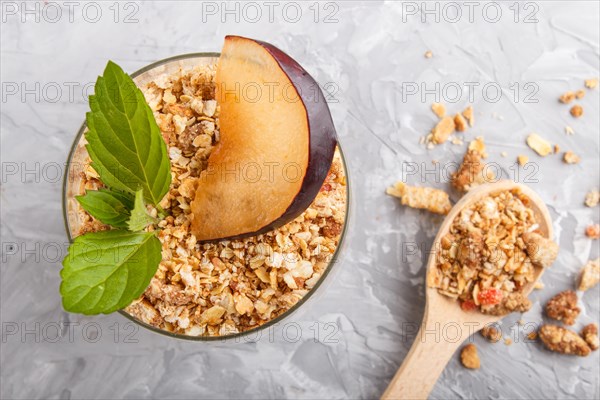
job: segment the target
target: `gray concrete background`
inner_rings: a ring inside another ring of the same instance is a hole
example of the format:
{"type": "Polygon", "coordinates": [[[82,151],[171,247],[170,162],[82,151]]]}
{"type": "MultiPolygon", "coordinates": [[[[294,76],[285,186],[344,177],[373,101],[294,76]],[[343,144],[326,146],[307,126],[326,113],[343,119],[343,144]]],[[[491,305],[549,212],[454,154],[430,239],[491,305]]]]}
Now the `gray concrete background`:
{"type": "MultiPolygon", "coordinates": [[[[222,2],[90,2],[28,2],[31,13],[23,14],[24,3],[5,1],[2,5],[1,44],[2,245],[1,292],[1,398],[376,398],[381,394],[408,351],[424,308],[424,253],[432,241],[441,218],[403,207],[383,193],[395,180],[446,188],[445,168],[461,159],[466,146],[446,144],[428,152],[418,141],[436,122],[429,108],[437,94],[453,113],[473,102],[477,124],[464,135],[466,141],[483,134],[501,176],[530,184],[548,202],[561,250],[557,262],[543,277],[546,288],[533,294],[534,308],[523,316],[508,316],[502,323],[503,334],[516,342],[510,346],[484,343],[477,335],[482,365],[479,371],[464,370],[455,355],[432,392],[432,398],[600,398],[598,352],[582,359],[549,353],[536,343],[525,343],[522,338],[532,327],[515,324],[521,318],[528,323],[540,323],[543,303],[558,291],[572,287],[578,270],[588,259],[598,257],[598,245],[583,237],[586,224],[599,221],[599,211],[583,207],[584,194],[599,183],[599,91],[588,92],[582,101],[585,116],[575,121],[556,99],[563,91],[582,89],[583,79],[599,76],[599,2],[523,2],[517,9],[510,3],[426,3],[431,13],[422,13],[422,2],[314,2],[259,4],[259,10],[229,3],[235,14],[224,14],[222,2]],[[343,256],[322,291],[283,324],[259,336],[236,342],[197,343],[174,340],[137,328],[119,315],[87,317],[63,313],[58,292],[60,259],[66,240],[62,219],[60,174],[72,141],[87,111],[85,92],[110,58],[130,72],[157,60],[188,52],[219,51],[225,34],[239,34],[271,42],[295,57],[331,94],[331,108],[350,167],[353,201],[350,231],[343,256]],[[537,157],[523,141],[531,131],[583,157],[580,165],[564,166],[559,156],[537,157]],[[517,154],[528,154],[533,164],[530,170],[514,169],[517,154]],[[574,127],[574,136],[564,134],[566,124],[574,127]],[[423,57],[426,50],[434,52],[431,60],[423,57]],[[431,159],[440,161],[435,171],[431,159]]],[[[581,297],[582,312],[575,329],[599,319],[599,287],[581,297]]]]}

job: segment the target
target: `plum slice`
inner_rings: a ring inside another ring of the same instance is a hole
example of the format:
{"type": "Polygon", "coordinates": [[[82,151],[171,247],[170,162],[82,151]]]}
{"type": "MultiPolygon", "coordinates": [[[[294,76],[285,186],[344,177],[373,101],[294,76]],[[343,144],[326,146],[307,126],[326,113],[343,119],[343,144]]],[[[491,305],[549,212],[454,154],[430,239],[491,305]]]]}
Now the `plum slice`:
{"type": "Polygon", "coordinates": [[[317,195],[329,171],[337,142],[335,129],[327,103],[317,83],[295,60],[271,44],[236,36],[227,36],[217,67],[216,82],[216,97],[220,107],[220,141],[209,157],[207,170],[203,171],[198,181],[195,198],[191,205],[193,216],[192,230],[199,241],[240,238],[268,232],[294,219],[308,207],[317,195]]]}

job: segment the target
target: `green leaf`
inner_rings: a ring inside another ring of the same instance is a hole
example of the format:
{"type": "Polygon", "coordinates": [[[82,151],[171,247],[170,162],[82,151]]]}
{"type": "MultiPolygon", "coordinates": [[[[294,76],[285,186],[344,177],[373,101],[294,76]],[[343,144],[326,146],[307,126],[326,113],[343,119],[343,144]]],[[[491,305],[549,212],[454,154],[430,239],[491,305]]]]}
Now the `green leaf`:
{"type": "Polygon", "coordinates": [[[132,195],[141,187],[145,198],[149,203],[157,205],[168,191],[171,181],[170,162],[167,153],[167,148],[152,112],[143,95],[132,80],[118,65],[109,61],[102,76],[98,77],[95,86],[95,94],[90,97],[89,102],[91,110],[86,116],[88,130],[85,135],[88,142],[86,146],[92,160],[92,166],[98,173],[102,182],[112,189],[123,191],[132,195]]]}
{"type": "Polygon", "coordinates": [[[156,221],[156,219],[149,215],[147,211],[143,196],[143,190],[141,189],[136,192],[135,199],[135,203],[133,208],[131,211],[131,215],[127,223],[128,229],[133,232],[140,231],[144,229],[148,225],[156,221]]]}
{"type": "Polygon", "coordinates": [[[103,313],[107,314],[125,307],[142,294],[149,284],[156,271],[161,260],[161,243],[153,233],[135,233],[119,230],[112,230],[85,234],[76,238],[69,248],[69,252],[63,261],[63,268],[61,272],[62,282],[60,288],[64,310],[88,315],[103,313]]]}
{"type": "Polygon", "coordinates": [[[86,211],[95,218],[106,224],[119,228],[128,229],[127,223],[130,218],[131,211],[134,207],[134,202],[132,198],[126,194],[105,189],[101,189],[97,191],[88,190],[84,196],[76,196],[77,200],[86,211]]]}

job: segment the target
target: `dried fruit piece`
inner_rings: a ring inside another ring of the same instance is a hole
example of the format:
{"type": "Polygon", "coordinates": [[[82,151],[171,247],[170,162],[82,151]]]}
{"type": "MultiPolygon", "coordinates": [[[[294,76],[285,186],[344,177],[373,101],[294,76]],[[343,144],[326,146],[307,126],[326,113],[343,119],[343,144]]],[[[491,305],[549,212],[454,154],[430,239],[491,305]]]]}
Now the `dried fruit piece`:
{"type": "Polygon", "coordinates": [[[461,309],[464,311],[472,311],[476,309],[477,307],[477,306],[473,300],[469,299],[462,302],[461,303],[461,309]]]}
{"type": "Polygon", "coordinates": [[[499,342],[502,338],[502,334],[500,330],[493,326],[486,326],[480,331],[481,335],[485,338],[490,342],[494,343],[499,342]]]}
{"type": "Polygon", "coordinates": [[[556,352],[570,355],[587,356],[591,352],[590,348],[583,338],[582,338],[576,333],[570,330],[554,325],[543,325],[539,330],[538,334],[540,339],[547,349],[556,352]]]}
{"type": "Polygon", "coordinates": [[[502,292],[498,289],[494,288],[485,289],[480,291],[477,296],[477,300],[482,306],[493,305],[499,304],[502,300],[503,296],[502,292]]]}
{"type": "Polygon", "coordinates": [[[568,151],[564,153],[563,157],[563,161],[568,164],[576,164],[580,162],[581,160],[581,158],[577,155],[574,153],[570,151],[568,151]]]}
{"type": "Polygon", "coordinates": [[[536,133],[532,133],[527,137],[526,141],[528,146],[541,156],[545,156],[552,153],[552,145],[536,133]]]}
{"type": "Polygon", "coordinates": [[[461,114],[459,113],[460,114],[456,114],[454,118],[454,123],[457,131],[462,132],[466,130],[467,126],[467,122],[461,114]]]}
{"type": "Polygon", "coordinates": [[[559,97],[559,101],[562,103],[567,104],[571,102],[575,99],[575,93],[574,93],[571,91],[567,91],[559,97]]]}
{"type": "Polygon", "coordinates": [[[583,90],[579,90],[575,92],[575,96],[577,99],[581,99],[584,98],[585,94],[585,91],[583,90]]]}
{"type": "Polygon", "coordinates": [[[517,158],[519,165],[524,166],[529,160],[528,156],[524,155],[519,155],[517,158]]]}
{"type": "Polygon", "coordinates": [[[595,207],[600,201],[600,192],[596,189],[594,189],[587,193],[586,196],[585,201],[585,205],[588,207],[595,207]]]}
{"type": "Polygon", "coordinates": [[[529,232],[522,235],[523,240],[526,246],[526,253],[534,264],[539,267],[544,268],[549,267],[553,263],[557,256],[559,248],[557,244],[551,240],[544,237],[534,232],[529,232]]]}
{"type": "Polygon", "coordinates": [[[448,138],[455,130],[454,118],[447,116],[442,118],[434,128],[431,133],[432,135],[432,139],[433,143],[438,144],[444,143],[448,138]]]}
{"type": "Polygon", "coordinates": [[[442,118],[445,116],[446,110],[444,105],[440,103],[433,103],[431,106],[431,108],[434,113],[438,118],[442,118]]]}
{"type": "Polygon", "coordinates": [[[597,285],[600,280],[600,258],[596,258],[598,259],[588,261],[585,266],[581,270],[579,279],[578,290],[585,291],[597,285]]]}
{"type": "Polygon", "coordinates": [[[584,84],[586,88],[593,89],[597,87],[598,85],[598,79],[596,78],[592,78],[584,81],[584,84]]]}
{"type": "Polygon", "coordinates": [[[559,293],[549,300],[545,308],[547,316],[556,320],[561,321],[568,325],[573,325],[581,310],[581,309],[577,307],[577,296],[575,292],[570,290],[567,290],[559,293]]]}
{"type": "Polygon", "coordinates": [[[468,106],[462,113],[462,115],[466,118],[468,122],[470,127],[473,127],[474,123],[474,115],[473,108],[472,106],[468,106]]]}
{"type": "Polygon", "coordinates": [[[471,343],[462,348],[461,355],[461,361],[463,365],[467,368],[472,369],[476,369],[480,368],[480,360],[478,354],[477,349],[475,345],[471,343]]]}
{"type": "Polygon", "coordinates": [[[599,345],[598,326],[592,323],[585,326],[581,332],[581,336],[586,342],[590,348],[594,351],[598,349],[599,345]]]}
{"type": "Polygon", "coordinates": [[[570,109],[570,113],[573,117],[578,118],[582,116],[583,114],[583,107],[579,105],[575,105],[570,109]]]}
{"type": "Polygon", "coordinates": [[[414,208],[425,209],[431,212],[445,215],[449,212],[452,206],[447,193],[441,190],[427,187],[418,187],[408,186],[402,182],[398,182],[393,186],[388,188],[385,193],[401,199],[401,204],[414,208]]]}
{"type": "Polygon", "coordinates": [[[587,237],[588,237],[595,240],[600,238],[600,225],[598,224],[592,224],[587,227],[585,232],[587,237]]]}

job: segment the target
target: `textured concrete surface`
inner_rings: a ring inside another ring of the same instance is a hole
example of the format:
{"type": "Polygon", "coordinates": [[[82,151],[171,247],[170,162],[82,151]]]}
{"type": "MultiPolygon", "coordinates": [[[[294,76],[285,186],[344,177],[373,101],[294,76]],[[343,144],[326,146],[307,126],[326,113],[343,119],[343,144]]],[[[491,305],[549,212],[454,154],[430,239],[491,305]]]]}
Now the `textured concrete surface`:
{"type": "MultiPolygon", "coordinates": [[[[477,124],[464,135],[466,141],[482,134],[489,145],[490,159],[504,176],[532,185],[549,204],[561,250],[557,262],[543,277],[546,288],[533,294],[534,308],[525,315],[507,317],[500,326],[513,345],[484,343],[477,335],[482,367],[478,372],[463,369],[455,355],[432,392],[431,398],[600,398],[598,352],[584,359],[548,353],[537,343],[525,343],[523,338],[534,326],[515,322],[540,323],[542,304],[558,291],[573,287],[577,271],[588,259],[598,257],[598,244],[583,237],[585,225],[599,220],[598,210],[583,207],[584,194],[599,183],[599,98],[597,89],[581,100],[585,115],[576,121],[556,99],[563,91],[581,89],[584,79],[599,76],[599,6],[597,2],[527,2],[516,8],[509,3],[443,3],[357,2],[301,3],[299,15],[295,4],[274,3],[252,8],[230,2],[227,14],[221,2],[86,3],[76,2],[33,2],[27,3],[2,2],[1,47],[2,263],[1,276],[1,398],[376,398],[381,394],[408,351],[424,308],[424,259],[441,218],[403,207],[383,193],[386,186],[401,178],[410,183],[447,187],[446,167],[460,160],[466,146],[446,144],[428,152],[418,141],[436,122],[429,108],[437,94],[453,113],[473,102],[477,124]],[[61,212],[61,174],[68,150],[87,109],[85,93],[110,58],[130,72],[159,59],[188,52],[219,51],[225,34],[240,34],[272,42],[300,61],[331,94],[331,109],[349,162],[353,195],[352,224],[343,258],[320,293],[283,324],[259,336],[234,342],[198,343],[175,340],[139,329],[119,315],[87,317],[63,313],[58,295],[60,260],[66,241],[61,212]],[[540,158],[524,145],[525,137],[534,130],[564,150],[572,150],[583,158],[579,165],[565,166],[558,155],[540,158]],[[528,170],[514,168],[517,154],[528,154],[533,164],[528,170]],[[567,124],[576,132],[572,137],[563,132],[567,124]],[[423,57],[428,49],[434,57],[423,57]]],[[[575,329],[599,319],[599,287],[581,297],[582,312],[575,329]]]]}

